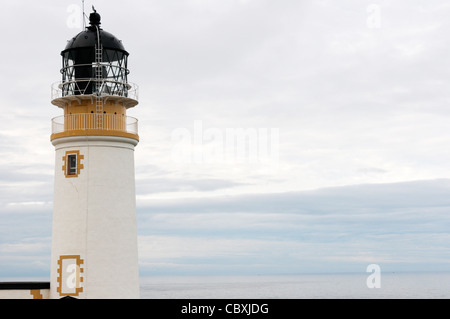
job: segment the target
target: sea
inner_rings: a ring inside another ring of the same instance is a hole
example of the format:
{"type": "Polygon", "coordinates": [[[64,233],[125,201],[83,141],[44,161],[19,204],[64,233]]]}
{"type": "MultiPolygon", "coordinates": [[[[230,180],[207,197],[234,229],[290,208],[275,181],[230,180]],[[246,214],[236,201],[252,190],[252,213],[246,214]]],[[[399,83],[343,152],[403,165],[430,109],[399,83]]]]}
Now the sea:
{"type": "Polygon", "coordinates": [[[289,275],[221,276],[154,276],[141,278],[141,287],[140,291],[142,299],[446,299],[450,298],[450,272],[435,273],[382,273],[375,288],[372,281],[368,279],[369,274],[311,274],[289,275]]]}
{"type": "MultiPolygon", "coordinates": [[[[373,281],[369,280],[370,273],[309,274],[289,275],[230,275],[212,276],[208,275],[196,276],[156,276],[140,277],[140,299],[282,299],[450,299],[450,272],[414,273],[393,273],[381,272],[377,286],[373,288],[373,281]]],[[[0,282],[15,281],[48,281],[48,278],[0,278],[0,282]]]]}

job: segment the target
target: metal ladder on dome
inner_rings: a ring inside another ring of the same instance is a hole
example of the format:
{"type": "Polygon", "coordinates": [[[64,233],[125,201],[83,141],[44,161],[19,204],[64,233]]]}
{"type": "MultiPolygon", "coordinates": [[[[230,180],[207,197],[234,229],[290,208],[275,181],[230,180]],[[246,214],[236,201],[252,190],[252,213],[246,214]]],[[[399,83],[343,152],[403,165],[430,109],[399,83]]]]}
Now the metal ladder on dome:
{"type": "Polygon", "coordinates": [[[103,48],[100,46],[95,46],[95,80],[96,92],[95,96],[96,100],[97,129],[103,129],[103,107],[104,103],[102,95],[103,70],[102,68],[103,48]]]}

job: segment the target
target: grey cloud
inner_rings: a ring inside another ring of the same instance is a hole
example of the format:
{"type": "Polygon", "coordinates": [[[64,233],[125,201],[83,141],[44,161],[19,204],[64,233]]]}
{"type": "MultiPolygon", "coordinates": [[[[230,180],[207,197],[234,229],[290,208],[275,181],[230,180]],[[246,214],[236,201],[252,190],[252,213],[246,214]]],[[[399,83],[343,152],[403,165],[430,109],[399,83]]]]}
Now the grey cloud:
{"type": "Polygon", "coordinates": [[[138,180],[136,186],[138,195],[143,195],[161,193],[166,193],[170,192],[173,193],[185,191],[189,192],[192,191],[203,191],[205,192],[229,188],[244,185],[241,183],[225,180],[215,179],[190,179],[158,178],[151,178],[144,180],[138,180]]]}
{"type": "MultiPolygon", "coordinates": [[[[138,215],[141,223],[139,227],[149,233],[155,232],[169,234],[195,234],[231,236],[240,236],[246,238],[265,238],[297,240],[301,242],[315,243],[326,242],[343,243],[360,242],[370,246],[374,240],[381,244],[389,242],[390,235],[398,245],[404,235],[412,242],[420,242],[435,243],[437,247],[446,248],[444,239],[450,228],[450,221],[448,213],[450,209],[450,201],[448,194],[450,187],[450,179],[389,184],[349,186],[301,192],[232,196],[225,198],[184,199],[179,202],[172,200],[138,207],[138,215]]],[[[405,243],[404,249],[414,248],[405,243]]]]}
{"type": "MultiPolygon", "coordinates": [[[[360,185],[275,194],[244,195],[218,198],[184,199],[178,202],[171,200],[138,207],[139,233],[160,236],[171,236],[181,243],[186,239],[186,243],[204,238],[214,239],[217,243],[254,241],[254,246],[240,259],[246,266],[256,262],[277,270],[333,271],[340,267],[344,269],[356,269],[367,263],[376,262],[392,270],[405,269],[413,270],[446,269],[449,256],[448,244],[450,227],[450,200],[448,196],[450,179],[386,184],[360,185]]],[[[190,249],[199,250],[187,244],[181,248],[188,257],[171,259],[180,265],[189,261],[190,249]]],[[[237,255],[229,251],[221,266],[235,263],[237,255]]],[[[206,256],[210,263],[215,258],[206,256]]]]}
{"type": "Polygon", "coordinates": [[[450,189],[450,180],[446,179],[439,180],[420,181],[386,184],[376,184],[360,185],[326,188],[316,190],[295,192],[286,192],[271,194],[241,195],[226,197],[194,199],[179,201],[172,199],[160,204],[149,205],[144,208],[167,213],[181,211],[185,208],[194,211],[205,213],[212,211],[218,211],[231,213],[240,211],[270,213],[287,213],[330,214],[350,208],[354,209],[371,208],[381,209],[386,208],[442,207],[450,206],[450,197],[445,196],[450,189]]]}

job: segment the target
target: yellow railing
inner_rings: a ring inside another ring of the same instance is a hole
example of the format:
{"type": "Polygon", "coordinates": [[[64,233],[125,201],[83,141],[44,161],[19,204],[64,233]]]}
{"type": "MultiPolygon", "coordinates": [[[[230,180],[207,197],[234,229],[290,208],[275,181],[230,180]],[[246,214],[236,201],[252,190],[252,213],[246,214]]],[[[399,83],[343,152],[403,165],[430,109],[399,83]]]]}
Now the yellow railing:
{"type": "Polygon", "coordinates": [[[68,132],[87,131],[100,131],[119,132],[137,135],[138,133],[138,120],[135,118],[123,115],[109,114],[84,113],[82,114],[74,114],[57,117],[52,120],[52,134],[56,134],[68,132]]]}

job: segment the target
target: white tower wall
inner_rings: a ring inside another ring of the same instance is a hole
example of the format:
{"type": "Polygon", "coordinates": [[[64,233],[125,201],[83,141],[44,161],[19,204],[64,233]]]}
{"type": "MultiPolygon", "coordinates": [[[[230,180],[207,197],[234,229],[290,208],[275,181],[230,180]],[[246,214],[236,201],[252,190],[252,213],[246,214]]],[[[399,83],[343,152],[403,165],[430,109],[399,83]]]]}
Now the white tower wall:
{"type": "Polygon", "coordinates": [[[52,255],[51,260],[51,298],[59,298],[70,296],[77,298],[139,298],[139,285],[135,190],[134,149],[138,141],[131,138],[114,136],[75,136],[55,139],[52,141],[56,151],[52,255]],[[67,176],[67,164],[65,160],[68,154],[77,154],[77,176],[67,176]]]}

